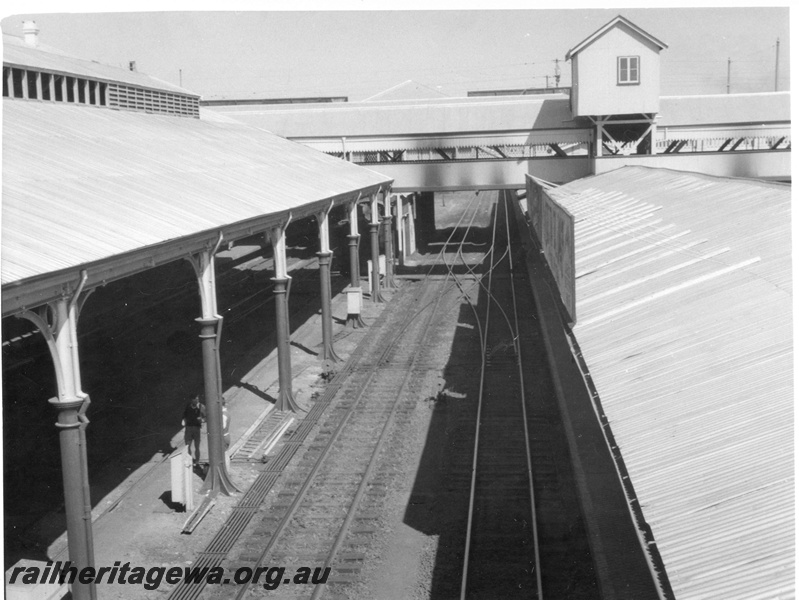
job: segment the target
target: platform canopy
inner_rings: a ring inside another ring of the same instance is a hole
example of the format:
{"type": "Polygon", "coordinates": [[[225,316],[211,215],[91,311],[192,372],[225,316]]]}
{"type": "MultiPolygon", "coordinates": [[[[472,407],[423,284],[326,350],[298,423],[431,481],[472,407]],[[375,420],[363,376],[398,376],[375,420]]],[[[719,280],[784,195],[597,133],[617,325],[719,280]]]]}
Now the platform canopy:
{"type": "Polygon", "coordinates": [[[791,186],[640,167],[627,167],[567,184],[550,193],[575,219],[577,321],[574,332],[643,512],[652,531],[676,598],[780,598],[794,595],[794,550],[793,373],[791,249],[791,186]]]}
{"type": "Polygon", "coordinates": [[[251,126],[188,118],[113,110],[103,107],[13,99],[3,99],[2,272],[2,308],[4,316],[54,300],[75,288],[84,269],[87,273],[86,289],[183,257],[218,241],[220,232],[226,242],[268,230],[291,215],[295,219],[308,216],[331,204],[345,203],[390,186],[392,179],[372,171],[328,156],[251,126]]]}

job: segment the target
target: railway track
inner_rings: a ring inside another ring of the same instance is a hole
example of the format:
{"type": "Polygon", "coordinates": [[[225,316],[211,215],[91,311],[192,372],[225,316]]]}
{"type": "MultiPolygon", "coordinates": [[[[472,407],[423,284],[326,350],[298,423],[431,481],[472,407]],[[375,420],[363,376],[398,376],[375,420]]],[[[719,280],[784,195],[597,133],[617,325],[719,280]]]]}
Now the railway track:
{"type": "MultiPolygon", "coordinates": [[[[567,447],[530,294],[522,286],[524,278],[516,232],[503,201],[496,204],[492,240],[481,264],[468,264],[462,252],[465,234],[454,253],[449,239],[438,259],[447,256],[446,273],[402,285],[375,331],[363,341],[301,422],[294,424],[232,516],[192,566],[224,566],[230,585],[210,586],[205,598],[321,598],[360,597],[363,572],[373,541],[381,535],[385,499],[399,468],[387,440],[400,437],[419,399],[413,384],[424,378],[437,333],[437,317],[456,307],[472,306],[472,322],[458,321],[473,328],[475,344],[463,349],[456,369],[463,373],[462,388],[478,389],[454,409],[460,417],[450,445],[449,466],[441,479],[454,500],[448,506],[448,521],[461,529],[439,549],[435,567],[440,570],[431,598],[597,598],[596,582],[576,494],[567,447]],[[257,583],[233,580],[236,571],[254,573],[278,566],[288,575],[310,565],[316,569],[307,585],[278,585],[266,592],[263,576],[257,583]]],[[[194,584],[173,589],[169,600],[198,598],[204,587],[194,584]]],[[[471,228],[465,211],[461,231],[471,228]]]]}
{"type": "MultiPolygon", "coordinates": [[[[293,499],[283,513],[273,509],[268,518],[277,521],[275,531],[264,537],[264,549],[251,568],[269,564],[285,565],[290,572],[310,563],[333,568],[332,584],[348,583],[352,578],[353,564],[362,561],[363,555],[356,551],[363,542],[362,537],[374,532],[369,523],[385,492],[385,462],[381,463],[381,452],[396,420],[410,412],[416,404],[408,396],[408,383],[424,366],[419,367],[416,352],[429,331],[434,310],[430,309],[426,318],[413,322],[405,333],[403,345],[393,344],[392,328],[386,330],[381,352],[371,354],[348,379],[342,391],[345,401],[337,405],[322,424],[301,462],[282,493],[293,499]]],[[[440,286],[426,287],[420,301],[427,305],[440,286]]],[[[318,597],[324,588],[317,586],[310,597],[318,597]]],[[[245,598],[248,590],[241,588],[236,598],[245,598]]]]}
{"type": "Polygon", "coordinates": [[[512,269],[509,233],[498,227],[503,218],[507,226],[507,208],[499,203],[495,217],[490,271],[487,276],[485,310],[480,326],[482,359],[474,442],[468,518],[460,598],[487,597],[509,597],[542,598],[541,579],[534,486],[525,401],[522,362],[512,269]],[[500,244],[505,251],[495,259],[500,244]],[[509,276],[500,276],[499,270],[507,270],[509,276]]]}
{"type": "MultiPolygon", "coordinates": [[[[459,296],[459,289],[448,277],[413,286],[407,285],[398,292],[375,334],[365,339],[316,402],[311,410],[276,452],[244,498],[222,530],[195,562],[194,567],[222,565],[226,556],[255,515],[259,517],[246,534],[246,549],[229,563],[229,573],[241,569],[256,570],[271,564],[285,565],[287,571],[311,563],[333,572],[326,584],[309,589],[304,586],[282,587],[280,594],[320,597],[326,590],[354,582],[364,557],[362,546],[374,530],[372,523],[377,515],[381,497],[385,495],[385,478],[391,474],[391,458],[381,453],[394,428],[408,418],[416,403],[408,388],[428,366],[419,358],[425,355],[425,340],[432,334],[437,310],[459,296]],[[258,509],[270,491],[272,501],[258,509]]],[[[243,598],[263,594],[263,588],[240,584],[233,590],[215,587],[211,592],[214,596],[243,598]]],[[[200,596],[203,585],[177,585],[168,598],[183,600],[200,596]]]]}
{"type": "Polygon", "coordinates": [[[469,499],[460,590],[460,598],[596,598],[596,587],[591,560],[573,487],[567,451],[559,429],[560,419],[541,347],[530,293],[522,293],[523,269],[514,270],[514,265],[521,265],[515,228],[510,223],[509,207],[501,200],[497,205],[490,272],[486,275],[475,315],[481,336],[480,383],[473,431],[469,499]]]}

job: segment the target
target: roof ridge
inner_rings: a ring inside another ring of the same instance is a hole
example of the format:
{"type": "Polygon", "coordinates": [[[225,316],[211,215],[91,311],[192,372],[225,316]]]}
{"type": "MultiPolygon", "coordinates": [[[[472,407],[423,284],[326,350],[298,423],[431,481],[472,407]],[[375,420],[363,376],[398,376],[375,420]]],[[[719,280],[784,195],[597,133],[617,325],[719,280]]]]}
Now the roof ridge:
{"type": "Polygon", "coordinates": [[[569,60],[574,56],[603,35],[612,28],[621,23],[627,26],[640,35],[651,41],[662,49],[668,48],[668,45],[635,24],[625,17],[619,14],[580,42],[566,53],[565,59],[569,60]]]}

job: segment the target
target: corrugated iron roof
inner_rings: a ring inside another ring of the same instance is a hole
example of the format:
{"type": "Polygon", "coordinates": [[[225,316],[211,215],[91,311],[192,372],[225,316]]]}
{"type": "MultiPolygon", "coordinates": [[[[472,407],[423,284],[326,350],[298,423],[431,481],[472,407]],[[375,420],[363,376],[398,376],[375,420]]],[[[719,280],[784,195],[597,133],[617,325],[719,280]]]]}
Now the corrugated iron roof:
{"type": "MultiPolygon", "coordinates": [[[[393,180],[375,172],[326,155],[249,126],[120,111],[90,106],[4,99],[3,121],[2,274],[4,314],[15,297],[14,306],[23,303],[24,285],[90,264],[99,272],[100,264],[112,257],[131,253],[143,261],[166,259],[176,243],[190,235],[213,239],[221,228],[231,237],[246,235],[248,226],[262,227],[290,209],[296,218],[312,213],[333,200],[341,203],[363,191],[388,185],[393,180]]],[[[101,276],[90,270],[90,286],[101,276]]]]}
{"type": "Polygon", "coordinates": [[[574,330],[644,513],[653,532],[677,598],[776,598],[793,596],[794,552],[794,504],[790,186],[639,167],[626,168],[566,184],[550,193],[576,217],[577,321],[574,330]]]}
{"type": "Polygon", "coordinates": [[[4,49],[3,60],[5,65],[93,79],[108,82],[115,82],[155,90],[166,91],[199,97],[199,95],[178,86],[139,72],[69,56],[55,49],[28,45],[19,37],[3,34],[4,49]]]}
{"type": "Polygon", "coordinates": [[[660,98],[660,117],[657,122],[657,127],[704,126],[716,124],[723,126],[735,124],[784,123],[790,126],[791,115],[790,110],[790,92],[770,92],[769,93],[729,94],[694,96],[666,96],[660,98]]]}
{"type": "Polygon", "coordinates": [[[311,105],[285,105],[265,107],[240,106],[216,107],[216,111],[252,125],[260,127],[289,138],[374,135],[446,134],[456,132],[513,131],[536,129],[572,129],[579,128],[571,115],[568,98],[556,97],[505,96],[491,97],[454,98],[352,103],[335,103],[311,105]]]}
{"type": "Polygon", "coordinates": [[[413,80],[407,80],[380,92],[363,100],[363,102],[385,101],[408,100],[413,100],[435,98],[439,99],[448,95],[436,89],[419,83],[413,80]]]}

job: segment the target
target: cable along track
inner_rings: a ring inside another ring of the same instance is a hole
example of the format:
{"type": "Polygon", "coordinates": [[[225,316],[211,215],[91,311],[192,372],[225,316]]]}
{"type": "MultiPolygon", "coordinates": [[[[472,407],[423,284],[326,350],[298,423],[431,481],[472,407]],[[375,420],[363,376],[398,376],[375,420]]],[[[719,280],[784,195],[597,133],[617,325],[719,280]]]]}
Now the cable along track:
{"type": "Polygon", "coordinates": [[[565,440],[532,302],[524,275],[524,264],[518,255],[517,230],[511,226],[510,201],[502,191],[496,209],[489,271],[483,279],[479,301],[473,309],[481,340],[480,380],[473,434],[469,499],[460,587],[460,599],[492,598],[597,598],[592,562],[577,500],[565,440]]]}

